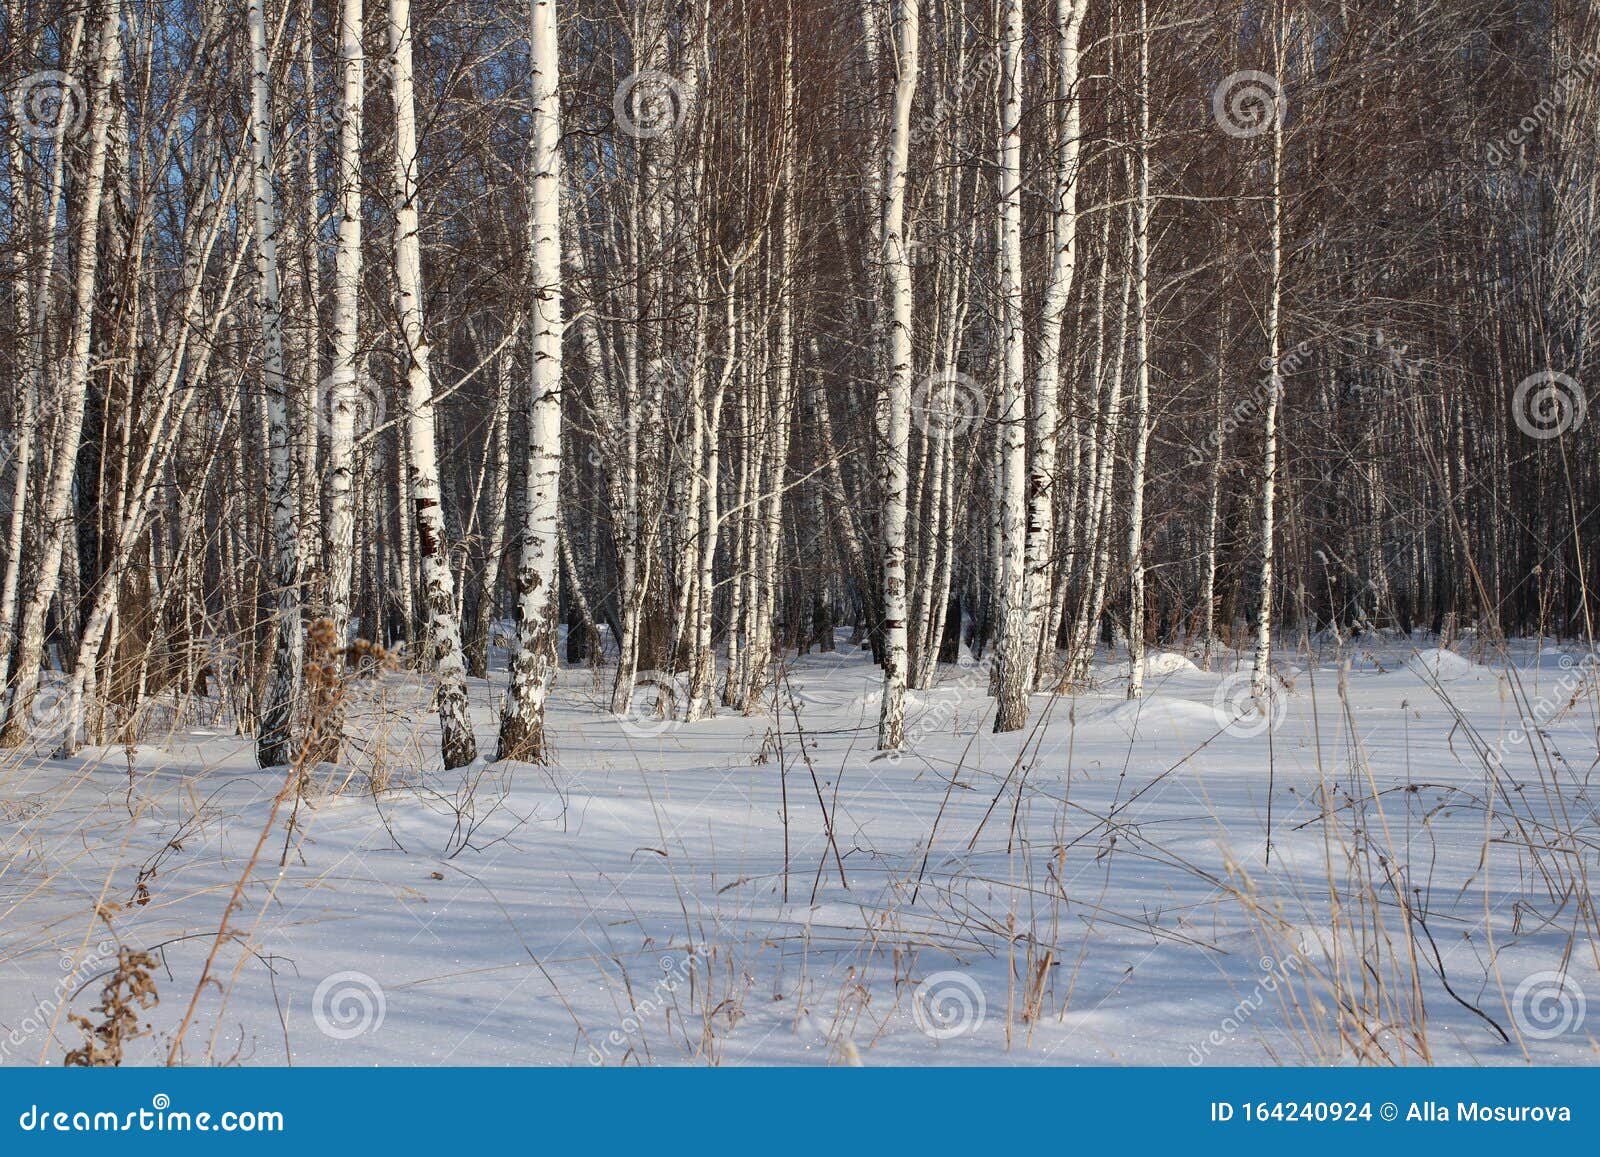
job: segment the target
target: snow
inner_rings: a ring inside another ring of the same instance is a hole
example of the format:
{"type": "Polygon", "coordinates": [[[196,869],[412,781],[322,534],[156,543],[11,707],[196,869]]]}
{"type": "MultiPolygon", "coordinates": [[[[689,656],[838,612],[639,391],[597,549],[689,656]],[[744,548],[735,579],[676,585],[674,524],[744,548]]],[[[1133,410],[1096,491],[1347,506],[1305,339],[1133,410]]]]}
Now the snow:
{"type": "Polygon", "coordinates": [[[1147,655],[1144,661],[1147,673],[1153,675],[1169,675],[1196,670],[1196,664],[1183,655],[1173,652],[1158,652],[1147,655]]]}
{"type": "Polygon", "coordinates": [[[1473,675],[1477,665],[1467,658],[1442,648],[1430,648],[1405,659],[1405,668],[1425,678],[1445,682],[1457,680],[1473,675]]]}
{"type": "MultiPolygon", "coordinates": [[[[82,1037],[65,1013],[91,1016],[117,940],[158,954],[153,1033],[129,1045],[129,1063],[164,1062],[238,881],[245,881],[180,1050],[187,1063],[406,1064],[1257,1064],[1395,1059],[1473,1064],[1594,1062],[1600,995],[1593,917],[1578,909],[1600,846],[1600,802],[1593,791],[1597,693],[1581,653],[1526,643],[1473,657],[1399,639],[1336,644],[1282,655],[1284,679],[1265,716],[1239,708],[1250,665],[1229,653],[1208,672],[1178,655],[1153,654],[1145,699],[1126,700],[1126,660],[1102,655],[1083,694],[1034,697],[1028,730],[996,737],[983,666],[942,667],[938,685],[908,696],[909,751],[889,756],[875,749],[877,672],[863,649],[792,658],[761,712],[690,723],[608,716],[609,672],[564,667],[552,706],[553,766],[479,764],[449,775],[440,770],[427,686],[407,674],[357,684],[347,764],[320,768],[290,830],[284,806],[250,867],[282,778],[253,768],[251,745],[219,717],[136,749],[90,749],[67,761],[40,749],[0,753],[0,1064],[57,1063],[82,1037]]],[[[470,685],[479,743],[491,747],[498,680],[470,685]]]]}
{"type": "MultiPolygon", "coordinates": [[[[1199,670],[1195,663],[1184,655],[1169,651],[1152,651],[1144,657],[1144,667],[1147,677],[1161,677],[1199,670]]],[[[1115,666],[1115,676],[1126,681],[1132,666],[1126,661],[1115,666]]]]}

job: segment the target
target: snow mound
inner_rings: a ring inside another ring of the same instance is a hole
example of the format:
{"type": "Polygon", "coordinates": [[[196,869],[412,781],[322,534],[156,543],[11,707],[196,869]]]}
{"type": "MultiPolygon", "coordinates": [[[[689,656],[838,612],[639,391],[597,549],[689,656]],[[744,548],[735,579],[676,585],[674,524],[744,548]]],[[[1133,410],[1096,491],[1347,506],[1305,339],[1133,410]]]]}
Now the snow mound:
{"type": "Polygon", "coordinates": [[[1129,700],[1079,716],[1082,722],[1093,724],[1112,723],[1131,733],[1136,729],[1143,733],[1151,733],[1165,729],[1198,725],[1213,731],[1227,722],[1219,711],[1207,704],[1187,699],[1146,698],[1141,700],[1129,700]]]}
{"type": "Polygon", "coordinates": [[[1426,679],[1436,679],[1442,682],[1460,679],[1471,675],[1478,669],[1476,664],[1460,655],[1442,648],[1433,648],[1419,652],[1405,660],[1405,665],[1408,670],[1426,679]]]}
{"type": "Polygon", "coordinates": [[[1162,651],[1148,655],[1145,660],[1145,669],[1147,674],[1156,675],[1170,675],[1185,671],[1198,670],[1196,664],[1182,654],[1168,651],[1162,651]]]}
{"type": "MultiPolygon", "coordinates": [[[[1168,651],[1155,651],[1146,655],[1144,662],[1144,669],[1147,676],[1169,676],[1181,673],[1200,670],[1195,663],[1180,653],[1168,651]]],[[[1132,668],[1131,663],[1123,662],[1116,666],[1116,672],[1120,678],[1128,678],[1132,668]]]]}

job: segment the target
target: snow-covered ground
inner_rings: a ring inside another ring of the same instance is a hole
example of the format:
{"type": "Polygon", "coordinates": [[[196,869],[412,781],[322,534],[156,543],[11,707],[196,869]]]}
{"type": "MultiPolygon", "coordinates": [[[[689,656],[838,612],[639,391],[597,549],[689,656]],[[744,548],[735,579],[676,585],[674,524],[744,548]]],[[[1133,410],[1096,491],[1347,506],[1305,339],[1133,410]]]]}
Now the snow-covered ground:
{"type": "MultiPolygon", "coordinates": [[[[868,1063],[917,1064],[1595,1063],[1600,1023],[1593,875],[1600,867],[1600,788],[1593,786],[1600,688],[1581,652],[1522,642],[1503,652],[1401,640],[1306,646],[1280,655],[1283,686],[1265,717],[1249,710],[1249,663],[1224,654],[1208,673],[1180,654],[1153,654],[1143,701],[1125,701],[1126,666],[1104,658],[1087,693],[1034,699],[1030,730],[995,737],[982,668],[943,667],[937,688],[912,694],[905,755],[875,752],[877,668],[842,640],[839,652],[792,660],[763,712],[685,724],[656,718],[656,698],[679,693],[671,679],[640,690],[630,719],[605,713],[609,672],[565,669],[551,714],[554,766],[483,765],[449,775],[438,770],[424,686],[404,674],[359,684],[347,765],[317,768],[310,798],[273,810],[282,780],[254,769],[250,745],[225,726],[186,728],[165,742],[53,760],[45,749],[0,753],[0,1062],[56,1064],[84,1038],[68,1012],[91,1019],[118,942],[154,954],[152,1033],[127,1046],[129,1063],[163,1062],[193,1003],[179,1052],[187,1063],[404,1064],[868,1063]]],[[[495,681],[472,685],[481,743],[492,748],[495,681]]]]}

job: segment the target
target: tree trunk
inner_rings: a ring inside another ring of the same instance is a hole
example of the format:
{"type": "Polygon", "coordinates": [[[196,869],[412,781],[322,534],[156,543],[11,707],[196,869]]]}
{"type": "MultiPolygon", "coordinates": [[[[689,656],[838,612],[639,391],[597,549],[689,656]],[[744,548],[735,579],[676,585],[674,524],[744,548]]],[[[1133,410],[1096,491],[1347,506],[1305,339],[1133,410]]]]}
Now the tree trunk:
{"type": "MultiPolygon", "coordinates": [[[[1283,116],[1274,109],[1271,138],[1271,156],[1269,296],[1266,321],[1269,371],[1264,408],[1260,525],[1261,531],[1260,593],[1256,632],[1252,695],[1263,716],[1270,716],[1274,565],[1275,508],[1277,473],[1277,423],[1284,382],[1280,358],[1281,341],[1280,324],[1282,269],[1282,200],[1283,116]]],[[[1281,27],[1274,32],[1275,64],[1282,69],[1281,27]]]]}
{"type": "MultiPolygon", "coordinates": [[[[121,69],[121,0],[108,0],[98,35],[94,81],[90,101],[87,156],[81,180],[83,190],[75,249],[78,261],[74,280],[72,326],[64,381],[59,386],[55,437],[42,504],[43,523],[34,588],[25,606],[10,672],[12,692],[0,746],[21,746],[28,734],[28,710],[39,679],[47,616],[61,582],[67,532],[72,523],[70,512],[90,369],[93,311],[98,265],[100,208],[103,199],[112,109],[112,89],[121,69]]],[[[41,303],[47,301],[48,284],[41,287],[41,303]]]]}
{"type": "Polygon", "coordinates": [[[517,639],[501,723],[497,758],[541,762],[546,759],[545,706],[557,667],[559,514],[558,497],[562,444],[561,407],[563,333],[560,204],[562,174],[558,35],[555,0],[532,0],[530,31],[533,157],[530,177],[532,229],[532,380],[529,398],[526,494],[517,579],[517,639]]]}
{"type": "Polygon", "coordinates": [[[886,424],[881,466],[883,525],[884,686],[879,723],[878,749],[897,750],[904,744],[907,671],[906,529],[908,497],[908,455],[913,366],[913,280],[904,234],[910,119],[918,72],[919,0],[898,0],[895,21],[896,85],[882,187],[882,259],[884,264],[886,305],[880,333],[884,351],[886,424]]]}
{"type": "Polygon", "coordinates": [[[435,411],[429,365],[430,351],[425,334],[419,222],[419,173],[409,0],[387,0],[396,128],[394,187],[397,202],[394,237],[396,304],[405,343],[407,422],[409,441],[409,476],[430,657],[438,679],[436,702],[441,724],[441,753],[446,770],[470,764],[478,755],[468,709],[465,662],[455,610],[454,585],[446,543],[436,445],[435,411]]]}
{"type": "Polygon", "coordinates": [[[1151,218],[1149,92],[1149,31],[1146,1],[1140,0],[1138,107],[1139,118],[1137,215],[1135,226],[1135,382],[1133,411],[1133,449],[1131,463],[1128,542],[1129,568],[1128,658],[1131,666],[1127,698],[1139,699],[1143,692],[1145,647],[1145,580],[1144,511],[1147,454],[1151,428],[1149,413],[1150,352],[1149,343],[1149,234],[1151,218]]]}
{"type": "MultiPolygon", "coordinates": [[[[1028,623],[1026,557],[1028,506],[1026,495],[1027,411],[1024,389],[1024,361],[1021,176],[1024,25],[1021,0],[1005,0],[1002,33],[997,45],[1001,83],[998,159],[1000,324],[1002,341],[998,437],[999,561],[997,601],[998,629],[992,682],[997,699],[994,732],[1016,731],[1026,725],[1031,684],[1030,659],[1034,648],[1027,635],[1028,623]]],[[[1048,503],[1048,487],[1042,499],[1048,503]]]]}

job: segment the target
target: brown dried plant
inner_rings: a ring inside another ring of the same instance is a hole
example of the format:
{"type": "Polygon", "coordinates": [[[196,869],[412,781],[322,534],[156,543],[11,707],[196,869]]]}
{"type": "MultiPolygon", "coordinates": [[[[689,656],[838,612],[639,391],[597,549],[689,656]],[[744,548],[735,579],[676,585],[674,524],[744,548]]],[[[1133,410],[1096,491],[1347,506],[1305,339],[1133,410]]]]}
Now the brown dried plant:
{"type": "Polygon", "coordinates": [[[160,1001],[152,973],[158,962],[152,954],[123,946],[118,951],[117,966],[103,986],[100,1001],[92,1010],[101,1017],[98,1023],[86,1016],[69,1013],[69,1020],[85,1032],[85,1041],[81,1047],[67,1053],[64,1062],[67,1066],[101,1067],[122,1065],[126,1044],[151,1032],[149,1024],[140,1022],[141,1013],[155,1007],[160,1001]]]}

